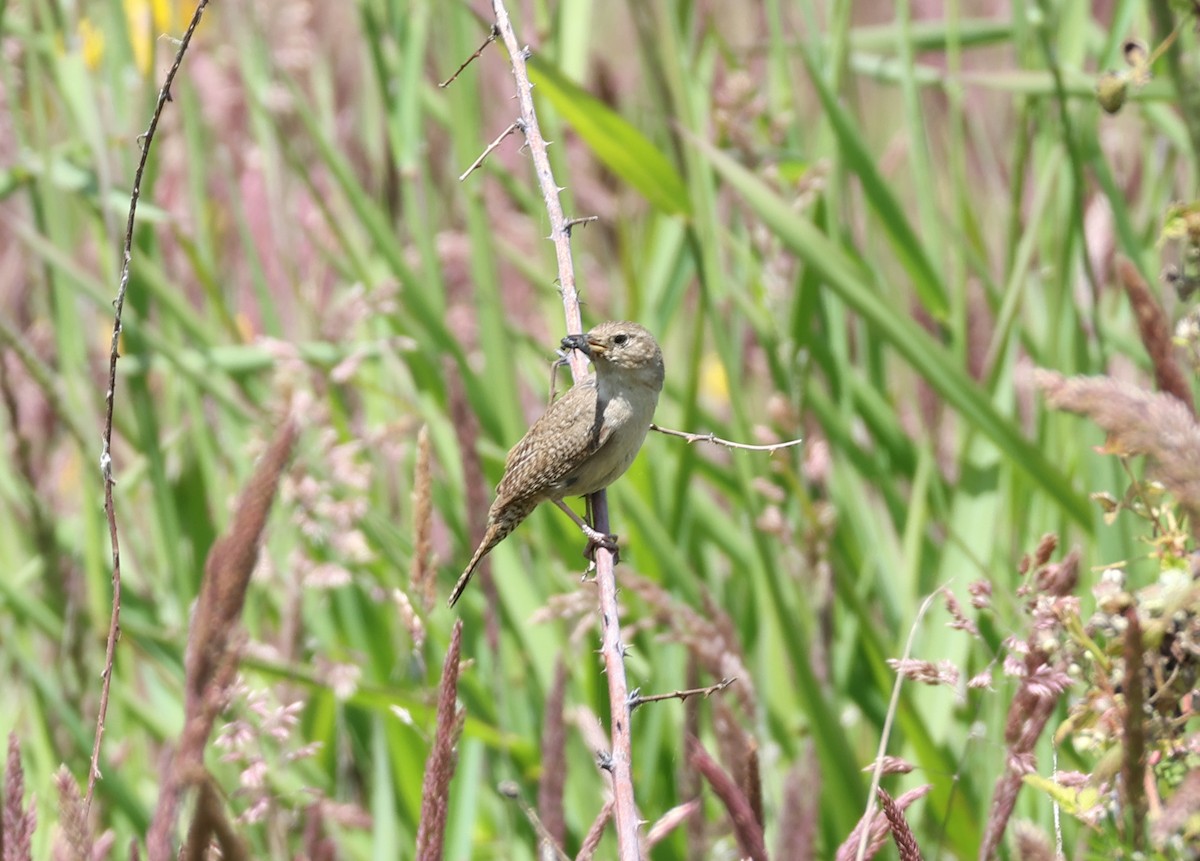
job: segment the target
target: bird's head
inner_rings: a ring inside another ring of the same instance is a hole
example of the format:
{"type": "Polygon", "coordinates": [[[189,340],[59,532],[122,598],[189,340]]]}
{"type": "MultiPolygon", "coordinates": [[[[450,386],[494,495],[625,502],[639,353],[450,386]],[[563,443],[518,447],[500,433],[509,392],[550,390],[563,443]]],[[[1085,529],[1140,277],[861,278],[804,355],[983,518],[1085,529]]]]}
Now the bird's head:
{"type": "Polygon", "coordinates": [[[614,373],[633,378],[657,391],[661,389],[664,377],[664,366],[662,352],[655,338],[647,329],[636,323],[625,321],[609,321],[599,325],[584,335],[570,335],[562,340],[563,349],[579,349],[593,361],[597,374],[602,376],[614,373]]]}

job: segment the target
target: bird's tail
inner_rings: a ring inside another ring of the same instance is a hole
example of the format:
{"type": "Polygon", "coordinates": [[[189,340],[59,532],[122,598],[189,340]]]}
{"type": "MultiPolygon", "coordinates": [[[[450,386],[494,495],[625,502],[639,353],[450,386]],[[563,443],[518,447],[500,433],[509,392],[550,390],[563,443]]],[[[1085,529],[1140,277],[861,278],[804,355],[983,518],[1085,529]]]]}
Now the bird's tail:
{"type": "Polygon", "coordinates": [[[448,600],[448,606],[453,607],[459,599],[469,583],[477,567],[487,553],[511,533],[519,523],[532,511],[533,505],[527,507],[521,506],[521,510],[510,510],[501,512],[499,516],[489,516],[489,521],[484,535],[471,559],[455,585],[448,600]]]}
{"type": "Polygon", "coordinates": [[[492,538],[495,527],[489,526],[486,533],[467,566],[456,583],[448,600],[448,605],[453,608],[468,585],[477,567],[484,557],[502,538],[492,538]]]}

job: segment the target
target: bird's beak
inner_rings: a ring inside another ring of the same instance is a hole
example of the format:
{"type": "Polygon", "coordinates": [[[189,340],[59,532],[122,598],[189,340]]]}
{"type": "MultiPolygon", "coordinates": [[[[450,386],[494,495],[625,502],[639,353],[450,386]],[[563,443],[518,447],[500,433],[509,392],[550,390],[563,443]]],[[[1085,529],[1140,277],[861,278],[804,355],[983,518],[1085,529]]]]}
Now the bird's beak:
{"type": "Polygon", "coordinates": [[[591,357],[593,348],[596,346],[586,335],[580,334],[573,334],[562,339],[561,344],[563,349],[576,349],[591,357]]]}

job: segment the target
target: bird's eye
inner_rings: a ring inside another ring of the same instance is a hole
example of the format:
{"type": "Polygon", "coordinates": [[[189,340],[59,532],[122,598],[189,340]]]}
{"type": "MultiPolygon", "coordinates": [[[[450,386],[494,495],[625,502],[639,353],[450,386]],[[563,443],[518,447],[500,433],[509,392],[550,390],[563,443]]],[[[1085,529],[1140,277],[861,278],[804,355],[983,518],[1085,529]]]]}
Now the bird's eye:
{"type": "Polygon", "coordinates": [[[624,334],[618,334],[613,338],[614,343],[618,346],[622,346],[626,344],[628,340],[628,335],[624,334]]]}

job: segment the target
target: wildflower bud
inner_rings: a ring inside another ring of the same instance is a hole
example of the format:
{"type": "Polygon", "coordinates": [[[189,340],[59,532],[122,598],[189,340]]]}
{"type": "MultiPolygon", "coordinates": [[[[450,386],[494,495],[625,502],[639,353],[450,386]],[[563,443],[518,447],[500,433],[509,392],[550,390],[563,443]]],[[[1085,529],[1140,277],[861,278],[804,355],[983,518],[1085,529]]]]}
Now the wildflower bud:
{"type": "Polygon", "coordinates": [[[1122,108],[1127,96],[1128,88],[1128,79],[1126,73],[1109,71],[1101,74],[1096,83],[1096,97],[1102,108],[1109,114],[1115,114],[1122,108]]]}

